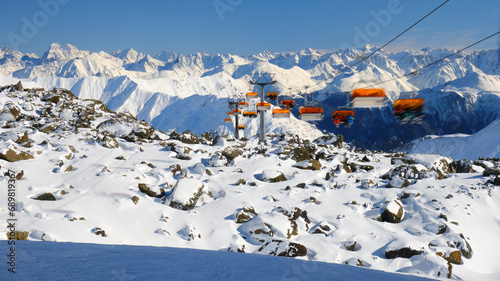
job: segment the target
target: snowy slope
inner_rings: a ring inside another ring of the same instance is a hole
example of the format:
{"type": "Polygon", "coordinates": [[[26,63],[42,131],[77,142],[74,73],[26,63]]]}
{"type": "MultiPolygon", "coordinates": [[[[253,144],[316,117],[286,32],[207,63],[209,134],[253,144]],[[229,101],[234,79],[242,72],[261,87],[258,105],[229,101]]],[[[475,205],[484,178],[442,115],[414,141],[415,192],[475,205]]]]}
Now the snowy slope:
{"type": "MultiPolygon", "coordinates": [[[[153,124],[157,128],[165,131],[176,130],[180,131],[189,130],[198,133],[215,130],[225,131],[223,102],[215,102],[211,111],[197,106],[187,107],[182,114],[173,114],[179,107],[189,105],[193,99],[209,94],[214,96],[210,101],[242,94],[250,89],[248,82],[251,74],[256,71],[275,72],[278,83],[266,91],[278,91],[284,95],[292,94],[300,106],[304,102],[298,94],[307,86],[312,86],[309,90],[324,93],[348,92],[357,87],[365,87],[404,75],[451,54],[454,50],[436,49],[409,50],[397,53],[381,51],[347,72],[339,72],[374,50],[376,46],[368,46],[364,48],[329,51],[309,49],[293,52],[276,53],[266,52],[249,56],[198,53],[187,55],[164,52],[154,56],[140,53],[132,49],[112,53],[83,51],[69,44],[61,45],[54,42],[41,58],[31,55],[26,55],[6,48],[0,52],[0,74],[5,76],[3,85],[14,83],[10,78],[15,77],[25,82],[34,80],[42,87],[48,89],[60,87],[69,89],[79,97],[99,99],[112,109],[130,113],[153,124]]],[[[472,52],[471,54],[457,54],[412,76],[379,85],[385,88],[392,102],[404,92],[415,92],[426,98],[426,118],[423,126],[399,126],[390,110],[390,106],[381,109],[357,110],[355,124],[350,130],[336,129],[329,117],[335,108],[346,104],[346,97],[338,95],[318,95],[316,99],[325,109],[325,120],[315,125],[319,130],[343,134],[349,142],[353,141],[357,146],[372,149],[391,149],[423,136],[461,133],[472,134],[482,129],[499,117],[500,101],[493,96],[499,96],[499,49],[472,52]]]]}
{"type": "MultiPolygon", "coordinates": [[[[43,77],[30,80],[21,79],[22,83],[28,87],[51,89],[55,87],[69,89],[77,96],[82,99],[97,99],[106,104],[109,109],[129,113],[152,124],[157,129],[167,131],[175,130],[181,132],[188,130],[194,133],[199,134],[210,131],[217,131],[225,133],[232,132],[233,128],[224,123],[228,110],[228,97],[245,92],[245,88],[232,78],[225,74],[218,74],[214,76],[177,78],[165,77],[153,79],[131,78],[125,76],[109,79],[110,78],[90,76],[80,79],[75,78],[43,77]]],[[[301,138],[314,139],[323,134],[313,125],[293,117],[289,120],[273,120],[270,111],[266,115],[266,129],[268,133],[289,133],[298,134],[301,138]]],[[[255,120],[246,120],[241,123],[247,125],[247,137],[257,134],[258,124],[255,120]]],[[[19,81],[10,77],[0,76],[0,84],[13,84],[19,81]]]]}
{"type": "MultiPolygon", "coordinates": [[[[74,98],[68,91],[18,91],[8,86],[0,94],[0,159],[13,153],[27,160],[10,162],[0,160],[1,173],[23,173],[16,182],[16,230],[29,232],[27,240],[102,244],[174,247],[288,256],[296,259],[349,265],[432,278],[445,278],[451,269],[453,279],[474,280],[498,280],[500,273],[496,256],[500,249],[499,244],[494,242],[500,235],[500,196],[497,176],[482,173],[487,169],[500,173],[500,163],[494,159],[454,162],[449,158],[429,154],[407,155],[358,150],[337,142],[337,137],[332,135],[322,137],[313,142],[288,134],[269,135],[267,145],[260,145],[254,136],[247,141],[236,141],[230,136],[223,136],[162,133],[126,114],[109,111],[101,102],[74,98]],[[40,201],[38,196],[51,197],[56,201],[40,201]],[[460,173],[452,173],[451,167],[460,167],[460,173]],[[456,263],[449,264],[441,255],[451,260],[456,263]]],[[[30,265],[40,269],[39,254],[20,245],[19,255],[31,256],[30,265]]],[[[7,220],[7,201],[0,201],[0,219],[7,220]]],[[[81,251],[95,251],[97,246],[87,245],[81,251]]],[[[0,233],[8,232],[7,224],[1,224],[0,233]]],[[[7,188],[2,188],[0,197],[7,198],[7,188]]],[[[76,261],[86,257],[69,253],[76,261]]],[[[2,177],[3,186],[7,186],[7,177],[2,177]]],[[[65,254],[68,248],[61,246],[61,252],[65,254]]]]}
{"type": "Polygon", "coordinates": [[[457,159],[476,159],[480,157],[489,158],[500,158],[500,119],[497,119],[485,128],[473,135],[466,135],[462,134],[438,136],[432,135],[414,141],[408,145],[409,149],[406,149],[411,153],[425,153],[438,154],[451,157],[457,159]]]}
{"type": "Polygon", "coordinates": [[[0,279],[5,280],[154,280],[218,280],[222,281],[237,280],[243,281],[264,280],[336,280],[340,281],[357,280],[366,280],[381,281],[390,280],[417,281],[434,280],[421,277],[371,270],[344,265],[304,261],[245,254],[164,247],[131,246],[44,242],[28,242],[22,241],[17,244],[19,262],[16,274],[12,274],[4,270],[0,271],[0,279]]]}

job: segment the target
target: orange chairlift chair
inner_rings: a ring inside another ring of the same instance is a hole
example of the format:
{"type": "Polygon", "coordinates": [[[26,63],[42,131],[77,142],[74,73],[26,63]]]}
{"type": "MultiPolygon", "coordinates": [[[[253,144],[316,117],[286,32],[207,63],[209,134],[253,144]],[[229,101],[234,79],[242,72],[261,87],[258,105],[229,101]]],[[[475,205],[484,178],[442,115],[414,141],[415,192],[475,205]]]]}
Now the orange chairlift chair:
{"type": "Polygon", "coordinates": [[[271,108],[271,104],[267,102],[258,102],[256,105],[256,109],[259,111],[265,111],[270,109],[271,108]]]}
{"type": "Polygon", "coordinates": [[[259,97],[258,93],[256,92],[247,92],[246,97],[248,99],[258,99],[259,97]]]}
{"type": "Polygon", "coordinates": [[[314,106],[304,106],[299,109],[299,116],[301,120],[310,121],[319,121],[323,119],[323,108],[314,106]]]}
{"type": "Polygon", "coordinates": [[[274,119],[275,118],[290,118],[291,112],[290,114],[290,110],[285,108],[286,109],[274,109],[272,113],[274,119]]]}
{"type": "Polygon", "coordinates": [[[267,99],[274,101],[276,101],[278,98],[278,92],[268,92],[267,95],[267,99]]]}
{"type": "Polygon", "coordinates": [[[292,100],[282,100],[281,102],[281,106],[285,108],[294,108],[294,101],[292,100]]]}
{"type": "Polygon", "coordinates": [[[424,99],[420,98],[402,98],[404,99],[399,99],[394,102],[393,107],[393,112],[395,116],[402,124],[409,123],[421,123],[422,119],[424,115],[423,111],[424,105],[424,99]]]}
{"type": "Polygon", "coordinates": [[[240,102],[237,104],[237,108],[240,109],[244,109],[248,108],[249,104],[248,102],[240,102]]]}
{"type": "Polygon", "coordinates": [[[354,117],[355,113],[353,109],[348,107],[339,107],[334,110],[334,111],[332,115],[333,121],[337,128],[342,124],[346,127],[350,127],[354,122],[354,117]]]}
{"type": "Polygon", "coordinates": [[[386,105],[387,98],[384,89],[378,89],[372,88],[374,89],[356,89],[352,91],[351,96],[351,106],[354,108],[363,108],[378,107],[382,107],[386,105]]]}

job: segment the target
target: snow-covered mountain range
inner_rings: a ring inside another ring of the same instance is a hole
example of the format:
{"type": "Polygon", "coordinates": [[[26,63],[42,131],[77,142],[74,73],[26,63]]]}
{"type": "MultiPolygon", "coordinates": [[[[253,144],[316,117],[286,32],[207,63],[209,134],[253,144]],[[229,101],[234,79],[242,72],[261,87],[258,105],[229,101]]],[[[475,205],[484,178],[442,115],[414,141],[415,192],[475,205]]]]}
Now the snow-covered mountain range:
{"type": "Polygon", "coordinates": [[[486,158],[500,158],[500,120],[497,119],[485,128],[478,132],[472,135],[462,134],[445,135],[441,136],[430,135],[420,139],[415,140],[408,144],[405,151],[409,153],[427,153],[438,154],[451,157],[457,159],[476,159],[481,157],[486,158]]]}
{"type": "MultiPolygon", "coordinates": [[[[464,54],[460,53],[422,71],[416,75],[379,85],[387,90],[390,100],[394,101],[403,92],[415,92],[426,99],[426,117],[422,126],[400,126],[394,118],[389,107],[378,109],[360,109],[356,111],[356,122],[350,130],[334,127],[330,116],[336,106],[346,105],[347,96],[333,93],[343,92],[389,80],[418,69],[436,60],[452,54],[454,50],[438,49],[411,50],[395,53],[381,51],[350,70],[338,73],[375,49],[372,45],[361,49],[348,49],[329,51],[308,49],[296,52],[273,53],[267,52],[250,56],[210,54],[201,53],[186,55],[164,52],[154,56],[140,53],[132,49],[112,53],[83,51],[69,44],[63,45],[55,43],[41,57],[31,54],[24,54],[6,48],[0,51],[0,84],[12,84],[21,79],[25,85],[42,87],[48,89],[59,87],[69,89],[79,97],[99,99],[111,109],[129,113],[152,124],[156,128],[164,130],[191,131],[199,134],[213,130],[227,132],[231,129],[222,122],[227,115],[227,98],[248,91],[250,74],[256,71],[275,72],[276,86],[266,90],[276,90],[285,95],[292,94],[299,106],[304,103],[302,96],[297,94],[307,86],[312,86],[309,91],[317,91],[316,99],[324,107],[326,119],[312,126],[293,118],[288,122],[273,119],[267,114],[268,132],[294,132],[303,136],[313,131],[316,138],[318,130],[343,134],[348,141],[354,141],[358,147],[379,148],[393,148],[422,136],[456,133],[472,134],[482,129],[500,116],[500,50],[487,50],[464,54]]],[[[256,121],[244,120],[247,127],[246,136],[257,133],[256,121]]],[[[292,112],[298,117],[298,108],[292,112]]]]}
{"type": "MultiPolygon", "coordinates": [[[[429,278],[451,278],[455,280],[499,280],[500,271],[496,257],[500,249],[500,244],[496,242],[500,236],[500,161],[496,159],[455,160],[438,155],[371,152],[350,147],[338,136],[328,134],[311,141],[289,134],[270,134],[268,144],[259,144],[256,137],[238,141],[229,135],[178,133],[164,133],[126,113],[114,112],[99,100],[84,100],[63,89],[44,90],[17,84],[0,88],[0,172],[6,176],[0,178],[0,198],[16,197],[13,211],[4,199],[0,206],[0,220],[16,218],[15,229],[7,224],[0,225],[1,240],[14,239],[34,241],[16,244],[20,279],[32,279],[42,267],[41,275],[58,279],[85,278],[106,280],[110,272],[96,278],[101,269],[92,271],[88,268],[103,259],[109,261],[97,266],[122,273],[116,266],[135,253],[155,265],[162,256],[159,250],[133,249],[129,245],[164,247],[186,248],[286,257],[318,262],[338,263],[403,274],[412,274],[429,278]],[[42,252],[44,245],[47,252],[56,251],[64,260],[61,264],[42,252]],[[106,246],[43,243],[47,241],[116,245],[106,246]],[[93,255],[101,250],[107,251],[94,260],[93,255]],[[64,266],[70,262],[82,264],[64,266]]],[[[211,256],[222,271],[207,270],[206,280],[230,278],[230,269],[251,268],[254,264],[233,264],[238,260],[250,260],[258,264],[265,263],[267,259],[237,258],[230,261],[229,255],[173,250],[181,258],[174,263],[192,264],[190,256],[202,255],[201,261],[211,256]]],[[[278,265],[278,270],[266,266],[261,273],[267,279],[305,279],[326,270],[324,265],[268,261],[278,265]]],[[[332,266],[333,273],[322,278],[343,280],[373,275],[364,271],[332,266]]],[[[122,271],[129,276],[153,276],[147,267],[130,266],[122,271]]],[[[375,280],[398,279],[397,275],[374,272],[375,280]]],[[[9,281],[10,273],[2,267],[1,278],[9,281]]],[[[194,267],[191,277],[197,279],[199,268],[194,267]]],[[[6,267],[7,251],[1,260],[6,267]]]]}

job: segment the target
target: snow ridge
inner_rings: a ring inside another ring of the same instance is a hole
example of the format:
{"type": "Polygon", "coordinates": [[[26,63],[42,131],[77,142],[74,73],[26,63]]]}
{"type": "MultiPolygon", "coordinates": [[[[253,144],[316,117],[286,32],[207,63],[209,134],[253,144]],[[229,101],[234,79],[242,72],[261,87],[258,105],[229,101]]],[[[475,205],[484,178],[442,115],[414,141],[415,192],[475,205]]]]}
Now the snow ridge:
{"type": "MultiPolygon", "coordinates": [[[[391,113],[390,104],[387,108],[356,111],[356,123],[348,130],[333,126],[330,116],[336,107],[346,105],[346,95],[320,95],[326,93],[351,91],[355,87],[364,87],[406,74],[453,53],[453,50],[437,49],[408,50],[397,53],[381,51],[353,69],[338,75],[340,71],[367,53],[369,48],[328,51],[308,49],[295,52],[273,53],[269,52],[248,56],[201,53],[182,55],[165,51],[153,56],[129,49],[112,53],[83,51],[69,44],[53,43],[41,58],[4,48],[0,53],[0,84],[5,85],[15,83],[20,80],[26,85],[37,82],[33,87],[54,88],[68,88],[79,97],[98,99],[114,110],[128,112],[164,131],[191,131],[198,134],[208,131],[228,132],[232,129],[223,123],[227,107],[224,102],[227,97],[240,96],[249,90],[248,81],[253,71],[263,71],[275,73],[278,82],[274,88],[270,87],[266,91],[278,91],[284,95],[292,94],[299,106],[304,104],[303,96],[296,94],[307,85],[320,85],[313,90],[320,92],[316,97],[324,108],[326,117],[324,121],[311,125],[294,121],[276,126],[286,127],[286,132],[293,132],[296,124],[302,124],[305,129],[294,132],[304,137],[310,131],[320,130],[344,135],[348,141],[353,141],[357,146],[372,149],[393,149],[412,140],[426,136],[459,133],[472,134],[478,132],[500,117],[500,106],[499,49],[476,51],[470,54],[458,54],[413,76],[380,85],[385,88],[392,102],[406,92],[418,94],[426,99],[424,126],[399,126],[391,113]],[[332,77],[325,83],[321,82],[332,77]]],[[[284,131],[271,125],[270,130],[276,132],[284,131]]],[[[248,132],[253,134],[257,128],[249,128],[248,132]]],[[[293,114],[298,117],[298,112],[294,109],[293,114]]]]}

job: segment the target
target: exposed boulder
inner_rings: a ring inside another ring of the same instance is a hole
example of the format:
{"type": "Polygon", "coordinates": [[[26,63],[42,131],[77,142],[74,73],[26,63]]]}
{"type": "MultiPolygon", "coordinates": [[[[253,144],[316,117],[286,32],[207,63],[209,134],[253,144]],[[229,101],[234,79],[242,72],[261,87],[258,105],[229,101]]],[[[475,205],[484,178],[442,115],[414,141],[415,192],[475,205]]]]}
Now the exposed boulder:
{"type": "Polygon", "coordinates": [[[303,256],[307,256],[307,248],[301,244],[298,243],[285,241],[276,239],[271,239],[273,240],[268,241],[260,248],[258,250],[259,253],[264,254],[276,256],[294,257],[303,256]]]}
{"type": "Polygon", "coordinates": [[[236,183],[235,185],[237,186],[241,185],[245,185],[248,183],[243,179],[239,179],[236,183]]]}
{"type": "MultiPolygon", "coordinates": [[[[468,259],[472,257],[473,252],[471,247],[462,234],[451,233],[443,235],[440,239],[436,239],[430,242],[429,246],[437,252],[441,252],[443,258],[450,257],[452,252],[457,251],[464,257],[468,259]]],[[[455,253],[455,257],[451,257],[456,261],[458,260],[455,253]]]]}
{"type": "Polygon", "coordinates": [[[303,161],[315,159],[314,153],[316,150],[315,146],[311,143],[307,142],[302,146],[300,146],[292,150],[291,157],[291,158],[297,162],[301,162],[303,161]]]}
{"type": "MultiPolygon", "coordinates": [[[[253,216],[253,218],[245,223],[241,224],[241,225],[238,229],[243,235],[245,239],[250,237],[251,238],[262,243],[263,243],[268,239],[275,236],[275,228],[274,231],[270,224],[264,221],[263,216],[265,220],[266,214],[253,216]]],[[[252,214],[246,214],[251,215],[252,214]]]]}
{"type": "Polygon", "coordinates": [[[461,253],[459,250],[455,250],[447,253],[445,252],[436,252],[436,254],[444,259],[449,262],[453,264],[462,264],[462,258],[461,253]]]}
{"type": "Polygon", "coordinates": [[[234,147],[227,147],[222,151],[222,155],[229,161],[231,161],[233,160],[237,157],[243,154],[243,152],[241,149],[234,147]]]}
{"type": "Polygon", "coordinates": [[[361,183],[360,187],[363,189],[368,189],[374,187],[378,186],[377,185],[373,180],[369,179],[363,179],[362,181],[361,179],[361,183]]]}
{"type": "Polygon", "coordinates": [[[13,86],[13,89],[19,91],[23,91],[24,89],[23,85],[22,84],[20,80],[18,83],[13,86]]]}
{"type": "Polygon", "coordinates": [[[488,177],[492,175],[496,176],[500,176],[500,169],[490,168],[486,168],[483,173],[484,178],[485,177],[488,177]]]}
{"type": "Polygon", "coordinates": [[[91,230],[92,233],[98,236],[107,237],[107,235],[104,230],[99,227],[96,227],[91,230]]]}
{"type": "Polygon", "coordinates": [[[148,139],[152,136],[155,131],[153,127],[145,122],[141,120],[132,130],[131,134],[132,134],[142,139],[148,139]]]}
{"type": "Polygon", "coordinates": [[[41,99],[42,101],[46,102],[50,102],[56,104],[58,104],[60,102],[61,98],[59,95],[52,93],[53,94],[48,94],[43,96],[41,99]]]}
{"type": "Polygon", "coordinates": [[[161,197],[165,196],[165,193],[163,189],[161,187],[158,192],[154,191],[152,186],[144,183],[139,183],[138,186],[139,190],[147,195],[151,197],[161,198],[161,197]]]}
{"type": "Polygon", "coordinates": [[[335,228],[335,227],[326,222],[322,222],[311,228],[311,233],[314,234],[322,234],[327,235],[331,233],[335,228]]]}
{"type": "Polygon", "coordinates": [[[201,239],[201,234],[195,227],[191,227],[187,225],[184,228],[177,232],[181,238],[187,241],[191,241],[197,239],[201,239]]]}
{"type": "Polygon", "coordinates": [[[394,177],[387,185],[388,188],[402,188],[407,187],[411,184],[410,183],[408,179],[404,179],[399,177],[394,177]]]}
{"type": "Polygon", "coordinates": [[[22,180],[24,176],[24,170],[20,170],[22,171],[18,173],[15,178],[17,179],[15,180],[22,180]]]}
{"type": "Polygon", "coordinates": [[[170,139],[177,140],[183,143],[188,144],[202,144],[206,143],[205,139],[201,138],[200,138],[196,135],[190,133],[190,131],[187,131],[183,133],[180,133],[180,134],[174,131],[170,133],[170,139]]]}
{"type": "Polygon", "coordinates": [[[55,196],[51,193],[46,193],[42,194],[32,199],[35,199],[33,200],[48,201],[55,201],[57,200],[55,196]]]}
{"type": "Polygon", "coordinates": [[[337,136],[337,138],[332,144],[338,148],[342,148],[343,144],[344,138],[342,134],[341,134],[337,136]]]}
{"type": "Polygon", "coordinates": [[[34,159],[33,155],[23,151],[17,152],[11,149],[10,149],[3,153],[0,153],[0,158],[9,162],[14,162],[24,160],[34,159]]]}
{"type": "Polygon", "coordinates": [[[6,232],[7,238],[9,240],[27,240],[29,235],[29,232],[27,231],[9,231],[11,232],[6,232]]]}
{"type": "Polygon", "coordinates": [[[18,137],[18,139],[16,141],[17,145],[18,144],[28,143],[29,141],[28,135],[26,130],[23,135],[18,137]]]}
{"type": "Polygon", "coordinates": [[[174,143],[170,143],[169,146],[170,150],[177,153],[176,158],[182,160],[189,160],[192,158],[188,155],[191,151],[192,150],[188,147],[184,147],[174,143]]]}
{"type": "Polygon", "coordinates": [[[260,179],[261,181],[274,183],[278,182],[282,182],[287,180],[286,176],[281,172],[273,169],[267,169],[263,171],[260,179]]]}
{"type": "Polygon", "coordinates": [[[399,223],[404,217],[405,211],[404,213],[403,204],[398,197],[397,199],[390,201],[387,205],[379,218],[379,221],[386,222],[395,223],[399,223]]]}
{"type": "Polygon", "coordinates": [[[49,134],[55,131],[58,127],[59,126],[55,123],[50,123],[42,126],[39,130],[40,131],[44,133],[49,134]]]}
{"type": "Polygon", "coordinates": [[[421,174],[421,172],[427,171],[429,170],[422,165],[401,165],[394,168],[393,168],[388,172],[381,176],[382,179],[386,179],[391,180],[394,178],[415,179],[416,179],[420,178],[421,174]]]}
{"type": "Polygon", "coordinates": [[[8,102],[8,103],[4,105],[4,107],[0,112],[0,121],[4,121],[11,122],[17,120],[21,114],[21,111],[18,106],[17,106],[11,102],[8,102]]]}
{"type": "Polygon", "coordinates": [[[227,163],[227,159],[223,156],[217,153],[213,155],[212,156],[208,163],[208,166],[213,167],[219,167],[223,166],[227,163]]]}
{"type": "Polygon", "coordinates": [[[472,164],[470,161],[464,160],[455,160],[449,164],[450,172],[451,173],[470,173],[474,172],[473,167],[472,169],[472,164]]]}
{"type": "Polygon", "coordinates": [[[63,171],[66,172],[71,172],[75,170],[75,168],[71,165],[70,165],[63,171]]]}
{"type": "Polygon", "coordinates": [[[311,160],[306,160],[299,162],[292,166],[300,169],[311,170],[320,170],[322,166],[320,162],[318,160],[314,159],[309,159],[311,160]]]}
{"type": "Polygon", "coordinates": [[[115,148],[119,148],[119,144],[117,140],[114,138],[110,136],[104,136],[103,140],[102,141],[102,146],[106,148],[114,149],[115,148]]]}
{"type": "Polygon", "coordinates": [[[395,240],[388,245],[385,251],[386,257],[390,259],[401,258],[410,258],[413,256],[422,254],[424,252],[425,246],[419,242],[414,242],[399,240],[395,240]]]}
{"type": "Polygon", "coordinates": [[[500,186],[500,176],[496,176],[495,178],[489,181],[489,182],[493,184],[493,185],[500,186]]]}
{"type": "Polygon", "coordinates": [[[403,247],[403,248],[387,251],[385,253],[386,257],[390,259],[401,258],[410,258],[415,255],[419,255],[423,253],[423,251],[421,250],[416,250],[409,247],[403,247]]]}
{"type": "Polygon", "coordinates": [[[342,243],[342,245],[346,250],[351,251],[355,251],[360,248],[356,241],[354,240],[349,240],[351,241],[346,241],[342,243]]]}
{"type": "Polygon", "coordinates": [[[361,170],[368,171],[370,171],[374,169],[374,166],[370,165],[357,165],[357,168],[361,170]]]}
{"type": "Polygon", "coordinates": [[[202,194],[204,186],[200,181],[192,178],[180,178],[177,182],[173,188],[172,195],[172,199],[169,205],[170,207],[183,210],[189,210],[194,208],[198,200],[202,194]]]}
{"type": "Polygon", "coordinates": [[[335,176],[335,172],[333,168],[331,168],[326,172],[325,176],[325,180],[330,181],[328,180],[333,180],[333,179],[335,176]]]}
{"type": "Polygon", "coordinates": [[[215,136],[215,137],[212,142],[212,146],[226,146],[226,140],[222,135],[219,135],[215,136]]]}
{"type": "Polygon", "coordinates": [[[432,223],[427,225],[423,228],[426,230],[436,234],[436,235],[440,235],[444,234],[448,231],[448,227],[446,224],[442,223],[432,223]]]}
{"type": "Polygon", "coordinates": [[[246,207],[248,208],[244,208],[236,214],[236,223],[240,223],[238,224],[244,223],[250,221],[254,217],[258,215],[254,208],[252,207],[246,207]]]}
{"type": "Polygon", "coordinates": [[[298,183],[296,186],[296,187],[304,189],[306,187],[306,183],[298,183]]]}

